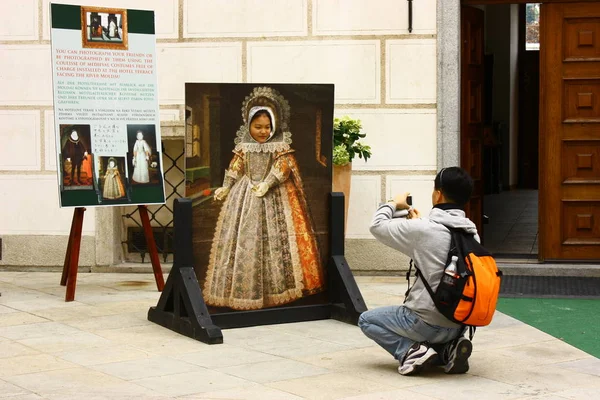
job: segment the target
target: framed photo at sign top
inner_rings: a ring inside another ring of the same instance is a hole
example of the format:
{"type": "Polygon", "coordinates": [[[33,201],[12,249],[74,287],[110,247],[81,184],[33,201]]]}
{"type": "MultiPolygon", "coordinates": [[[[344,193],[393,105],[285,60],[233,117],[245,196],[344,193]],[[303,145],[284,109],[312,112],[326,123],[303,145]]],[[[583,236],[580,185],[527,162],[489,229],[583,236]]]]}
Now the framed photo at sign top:
{"type": "Polygon", "coordinates": [[[162,204],[165,200],[157,84],[154,11],[86,6],[80,6],[50,3],[54,107],[60,207],[162,204]]]}
{"type": "Polygon", "coordinates": [[[185,153],[186,197],[192,200],[192,232],[194,267],[205,302],[211,315],[303,305],[324,304],[328,302],[326,268],[329,257],[329,198],[332,182],[332,167],[331,163],[334,96],[334,86],[325,84],[251,84],[185,83],[186,116],[185,153]]]}
{"type": "Polygon", "coordinates": [[[91,7],[81,6],[82,42],[83,48],[94,48],[117,49],[128,50],[128,29],[127,10],[123,9],[109,8],[91,7]]]}

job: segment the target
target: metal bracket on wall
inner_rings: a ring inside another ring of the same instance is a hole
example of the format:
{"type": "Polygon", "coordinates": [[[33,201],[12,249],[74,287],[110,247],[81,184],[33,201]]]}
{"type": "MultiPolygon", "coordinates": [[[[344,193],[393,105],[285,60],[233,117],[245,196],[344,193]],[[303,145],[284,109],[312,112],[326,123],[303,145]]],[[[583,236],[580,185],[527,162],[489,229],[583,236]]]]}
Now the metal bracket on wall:
{"type": "Polygon", "coordinates": [[[413,0],[407,0],[408,2],[408,32],[411,33],[412,33],[413,27],[412,28],[413,16],[413,0]]]}

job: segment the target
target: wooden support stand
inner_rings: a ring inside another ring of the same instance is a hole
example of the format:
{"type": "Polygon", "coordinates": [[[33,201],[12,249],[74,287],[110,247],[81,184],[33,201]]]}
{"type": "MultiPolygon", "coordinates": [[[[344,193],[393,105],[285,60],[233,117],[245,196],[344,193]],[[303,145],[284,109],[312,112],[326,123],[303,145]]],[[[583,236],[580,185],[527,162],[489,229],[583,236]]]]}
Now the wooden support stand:
{"type": "Polygon", "coordinates": [[[165,287],[156,307],[150,307],[148,314],[148,320],[184,335],[209,344],[216,344],[224,342],[221,329],[317,320],[332,318],[352,324],[357,324],[360,314],[368,309],[365,303],[344,256],[344,197],[342,193],[332,193],[330,197],[330,258],[327,267],[329,301],[324,304],[272,308],[260,310],[225,312],[211,315],[208,311],[193,266],[192,239],[192,202],[188,199],[177,199],[174,204],[175,214],[174,222],[175,240],[174,262],[165,287]]]}
{"type": "MultiPolygon", "coordinates": [[[[74,301],[81,243],[83,223],[85,208],[81,207],[76,207],[74,213],[69,238],[62,274],[60,282],[61,286],[67,286],[65,300],[67,302],[74,301]]],[[[138,209],[142,223],[146,240],[152,263],[153,270],[158,291],[162,291],[165,286],[157,249],[149,219],[147,209],[145,205],[139,205],[138,209]]]]}
{"type": "Polygon", "coordinates": [[[148,214],[147,207],[144,205],[139,205],[138,210],[141,219],[147,245],[156,282],[158,291],[161,292],[163,291],[165,285],[162,271],[158,253],[155,241],[148,214]]]}
{"type": "Polygon", "coordinates": [[[69,302],[74,300],[78,267],[79,256],[80,250],[84,213],[86,209],[82,207],[76,207],[74,213],[70,233],[61,280],[60,284],[67,287],[65,301],[69,302]]]}
{"type": "Polygon", "coordinates": [[[174,208],[174,262],[167,280],[166,286],[160,298],[156,307],[151,307],[148,312],[148,320],[191,338],[210,344],[216,344],[224,342],[220,328],[213,324],[202,294],[193,266],[192,237],[192,203],[190,199],[184,199],[175,199],[174,208]]]}

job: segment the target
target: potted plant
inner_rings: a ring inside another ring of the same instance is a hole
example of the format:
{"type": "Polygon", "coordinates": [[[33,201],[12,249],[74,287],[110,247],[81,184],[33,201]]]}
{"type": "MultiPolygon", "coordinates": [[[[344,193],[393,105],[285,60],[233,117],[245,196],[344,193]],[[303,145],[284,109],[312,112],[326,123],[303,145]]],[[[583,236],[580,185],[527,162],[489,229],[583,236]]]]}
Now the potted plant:
{"type": "Polygon", "coordinates": [[[333,192],[343,192],[345,197],[345,220],[347,226],[347,220],[351,182],[352,161],[356,156],[367,161],[372,155],[370,146],[362,144],[359,140],[366,137],[366,133],[361,133],[362,127],[361,121],[357,119],[353,119],[348,116],[340,118],[335,118],[333,130],[334,134],[333,163],[333,192]]]}

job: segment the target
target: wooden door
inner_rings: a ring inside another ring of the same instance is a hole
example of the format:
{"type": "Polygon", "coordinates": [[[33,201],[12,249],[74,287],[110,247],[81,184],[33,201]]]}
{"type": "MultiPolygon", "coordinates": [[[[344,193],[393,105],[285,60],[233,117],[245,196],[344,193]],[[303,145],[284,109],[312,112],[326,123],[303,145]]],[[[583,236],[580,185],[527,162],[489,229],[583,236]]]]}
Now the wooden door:
{"type": "Polygon", "coordinates": [[[540,96],[540,260],[600,260],[600,3],[544,3],[541,8],[540,67],[541,77],[540,96]]]}
{"type": "Polygon", "coordinates": [[[483,207],[482,156],[484,126],[483,113],[484,79],[484,14],[482,10],[471,7],[462,7],[461,18],[461,141],[460,149],[461,153],[460,159],[461,165],[473,178],[475,185],[472,197],[465,209],[467,215],[476,225],[481,237],[483,237],[482,225],[483,207]]]}

